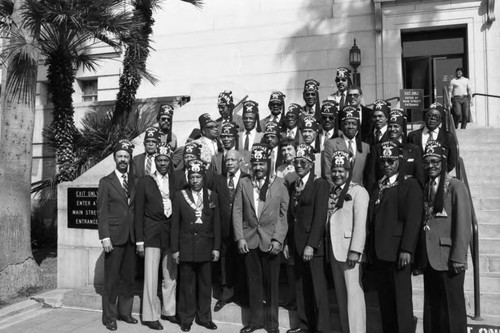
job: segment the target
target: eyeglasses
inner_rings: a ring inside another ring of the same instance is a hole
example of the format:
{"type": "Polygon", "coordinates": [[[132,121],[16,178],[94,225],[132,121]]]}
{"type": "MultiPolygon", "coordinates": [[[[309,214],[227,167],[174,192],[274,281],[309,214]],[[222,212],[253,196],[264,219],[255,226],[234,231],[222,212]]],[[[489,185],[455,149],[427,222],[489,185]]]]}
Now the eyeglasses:
{"type": "Polygon", "coordinates": [[[359,98],[360,96],[360,94],[348,94],[346,95],[349,99],[349,97],[359,98]]]}
{"type": "Polygon", "coordinates": [[[433,160],[424,160],[424,167],[435,166],[437,166],[441,164],[441,160],[437,159],[433,160]]]}
{"type": "Polygon", "coordinates": [[[166,121],[170,119],[171,118],[165,117],[161,117],[160,120],[162,121],[166,121]]]}
{"type": "Polygon", "coordinates": [[[441,118],[441,116],[439,115],[428,115],[427,114],[426,119],[435,120],[440,120],[441,118]]]}
{"type": "Polygon", "coordinates": [[[218,128],[217,127],[217,125],[208,125],[204,127],[208,129],[211,130],[218,128]]]}
{"type": "Polygon", "coordinates": [[[347,82],[347,79],[345,78],[337,78],[336,77],[335,82],[347,82]]]}
{"type": "Polygon", "coordinates": [[[293,162],[295,166],[307,167],[305,166],[307,166],[309,162],[307,160],[303,159],[295,159],[293,162]]]}
{"type": "Polygon", "coordinates": [[[316,93],[315,92],[311,92],[309,93],[305,93],[305,96],[316,96],[316,93]]]}
{"type": "Polygon", "coordinates": [[[333,116],[328,116],[324,115],[323,114],[322,119],[327,120],[333,120],[336,118],[333,116]]]}
{"type": "Polygon", "coordinates": [[[397,161],[395,160],[389,159],[386,159],[382,160],[383,165],[384,164],[392,165],[397,161]]]}

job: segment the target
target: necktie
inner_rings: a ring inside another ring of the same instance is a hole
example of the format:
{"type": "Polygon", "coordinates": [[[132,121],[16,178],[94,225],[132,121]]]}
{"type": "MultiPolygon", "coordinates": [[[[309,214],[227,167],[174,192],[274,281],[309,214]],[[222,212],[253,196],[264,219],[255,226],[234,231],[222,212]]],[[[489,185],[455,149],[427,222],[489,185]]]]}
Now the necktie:
{"type": "Polygon", "coordinates": [[[123,174],[122,177],[123,180],[122,185],[125,191],[127,197],[129,197],[129,193],[127,177],[126,174],[123,174]]]}
{"type": "Polygon", "coordinates": [[[270,174],[273,175],[274,175],[275,172],[276,162],[274,149],[273,148],[271,155],[271,167],[270,174]]]}
{"type": "Polygon", "coordinates": [[[202,205],[203,201],[201,190],[199,193],[198,191],[197,198],[197,206],[200,207],[202,205]]]}
{"type": "Polygon", "coordinates": [[[353,159],[354,155],[353,144],[352,140],[348,140],[348,149],[351,156],[353,159]]]}
{"type": "Polygon", "coordinates": [[[244,146],[244,150],[248,150],[247,151],[249,150],[249,139],[250,131],[246,131],[246,134],[244,146]]]}
{"type": "Polygon", "coordinates": [[[292,138],[292,139],[294,138],[293,131],[290,129],[288,129],[287,132],[287,136],[288,138],[292,138]]]}
{"type": "Polygon", "coordinates": [[[152,174],[151,173],[152,161],[152,156],[148,155],[147,157],[146,166],[145,174],[148,175],[152,174]]]}
{"type": "Polygon", "coordinates": [[[382,134],[380,130],[378,128],[376,131],[376,142],[379,142],[381,138],[382,134]]]}
{"type": "Polygon", "coordinates": [[[434,140],[434,131],[430,131],[429,134],[429,140],[434,140]]]}
{"type": "Polygon", "coordinates": [[[236,176],[232,175],[229,175],[229,178],[228,187],[231,201],[231,203],[234,197],[235,190],[234,177],[236,176]]]}
{"type": "Polygon", "coordinates": [[[300,177],[300,179],[298,179],[297,184],[297,192],[301,192],[303,189],[304,183],[303,185],[303,181],[300,177]]]}
{"type": "Polygon", "coordinates": [[[345,95],[343,92],[341,95],[340,104],[339,102],[340,106],[340,110],[342,110],[345,104],[345,95]]]}
{"type": "Polygon", "coordinates": [[[278,119],[279,118],[275,116],[273,120],[275,123],[279,123],[278,119]]]}
{"type": "Polygon", "coordinates": [[[428,202],[432,204],[434,203],[434,201],[436,193],[435,186],[436,184],[435,179],[433,179],[429,182],[428,189],[428,202]]]}
{"type": "Polygon", "coordinates": [[[226,153],[225,151],[222,157],[222,163],[221,168],[222,174],[225,174],[227,171],[226,167],[226,163],[225,159],[226,157],[226,153]]]}

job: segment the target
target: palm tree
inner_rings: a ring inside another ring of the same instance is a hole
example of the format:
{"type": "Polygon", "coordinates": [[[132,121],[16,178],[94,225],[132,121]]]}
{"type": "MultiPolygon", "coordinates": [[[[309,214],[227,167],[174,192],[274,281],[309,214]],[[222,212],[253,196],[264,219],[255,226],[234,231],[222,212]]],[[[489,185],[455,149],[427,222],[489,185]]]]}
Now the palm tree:
{"type": "MultiPolygon", "coordinates": [[[[25,28],[34,39],[47,67],[48,90],[52,97],[53,111],[53,126],[56,132],[57,149],[56,154],[57,174],[57,182],[72,180],[77,176],[73,161],[75,157],[73,149],[75,128],[73,116],[74,112],[72,96],[77,69],[81,67],[94,71],[99,58],[89,52],[96,43],[103,42],[119,51],[122,42],[128,38],[135,25],[129,12],[125,11],[123,0],[25,0],[21,15],[25,28]]],[[[11,49],[15,49],[21,45],[11,44],[11,49]]]]}
{"type": "MultiPolygon", "coordinates": [[[[127,119],[132,109],[136,94],[141,82],[142,77],[155,84],[156,80],[146,69],[146,63],[150,50],[150,37],[153,32],[152,28],[154,24],[153,13],[159,6],[160,0],[132,0],[132,6],[134,7],[133,16],[135,22],[141,22],[141,24],[136,26],[131,32],[131,37],[127,44],[123,64],[123,72],[119,80],[119,89],[116,100],[113,118],[115,124],[122,126],[127,123],[127,119]]],[[[181,0],[193,5],[198,8],[202,8],[203,0],[181,0]]]]}

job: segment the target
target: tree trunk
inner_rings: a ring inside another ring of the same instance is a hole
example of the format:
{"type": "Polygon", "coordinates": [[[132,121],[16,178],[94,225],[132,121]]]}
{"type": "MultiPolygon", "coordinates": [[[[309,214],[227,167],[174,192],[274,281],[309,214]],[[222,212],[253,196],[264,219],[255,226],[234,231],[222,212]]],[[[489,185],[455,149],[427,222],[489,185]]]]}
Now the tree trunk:
{"type": "MultiPolygon", "coordinates": [[[[42,281],[39,267],[33,258],[31,247],[31,194],[32,146],[34,122],[34,100],[36,88],[36,77],[37,69],[35,65],[28,80],[32,93],[33,102],[19,100],[15,95],[5,92],[6,80],[2,82],[3,93],[2,100],[2,118],[0,134],[0,261],[0,300],[23,294],[30,289],[38,287],[42,281]]],[[[13,19],[19,24],[18,10],[22,1],[16,1],[13,19]]],[[[9,68],[4,68],[5,72],[9,73],[9,68]]]]}

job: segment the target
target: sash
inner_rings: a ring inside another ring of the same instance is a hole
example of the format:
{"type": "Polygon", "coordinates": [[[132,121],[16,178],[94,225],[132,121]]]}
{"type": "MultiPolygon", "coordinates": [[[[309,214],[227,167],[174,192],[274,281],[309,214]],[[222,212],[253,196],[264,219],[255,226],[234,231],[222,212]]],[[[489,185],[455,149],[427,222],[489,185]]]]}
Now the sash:
{"type": "Polygon", "coordinates": [[[191,208],[195,211],[195,216],[197,217],[197,221],[196,219],[195,224],[201,224],[203,223],[201,219],[203,206],[203,199],[200,204],[196,204],[192,201],[190,199],[188,195],[186,190],[181,190],[181,192],[185,200],[191,208]]]}

